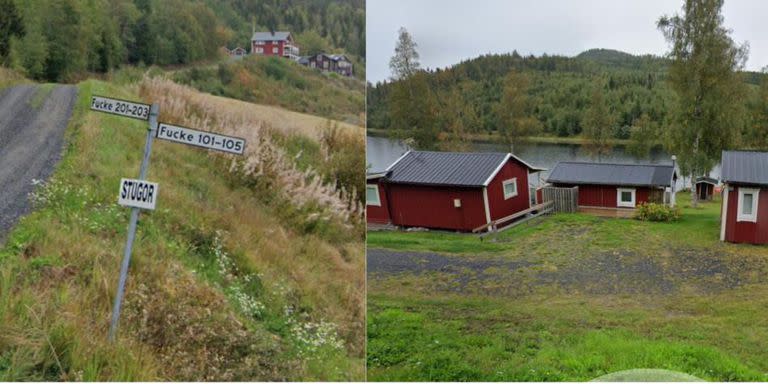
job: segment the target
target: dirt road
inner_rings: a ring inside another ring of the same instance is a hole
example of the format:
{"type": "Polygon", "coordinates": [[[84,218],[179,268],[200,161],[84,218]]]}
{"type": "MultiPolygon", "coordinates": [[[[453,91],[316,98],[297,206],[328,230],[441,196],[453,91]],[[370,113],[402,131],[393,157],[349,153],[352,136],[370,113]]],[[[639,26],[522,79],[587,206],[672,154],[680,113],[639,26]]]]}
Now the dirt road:
{"type": "Polygon", "coordinates": [[[21,85],[0,91],[0,243],[2,243],[9,230],[30,208],[28,194],[34,189],[33,180],[46,180],[52,173],[62,154],[64,132],[72,112],[76,99],[77,90],[75,86],[69,85],[53,86],[21,85]]]}

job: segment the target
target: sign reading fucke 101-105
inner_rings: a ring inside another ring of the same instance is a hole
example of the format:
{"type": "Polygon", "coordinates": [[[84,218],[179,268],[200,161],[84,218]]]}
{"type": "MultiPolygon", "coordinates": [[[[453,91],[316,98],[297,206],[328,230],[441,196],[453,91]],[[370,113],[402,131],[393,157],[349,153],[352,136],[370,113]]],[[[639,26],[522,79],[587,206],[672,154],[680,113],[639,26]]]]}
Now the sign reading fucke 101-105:
{"type": "Polygon", "coordinates": [[[115,99],[96,96],[92,96],[91,110],[93,110],[144,120],[149,120],[150,105],[115,99]]]}
{"type": "Polygon", "coordinates": [[[245,140],[240,138],[183,127],[160,123],[156,134],[156,138],[220,151],[243,155],[245,147],[245,140]]]}
{"type": "Polygon", "coordinates": [[[121,180],[118,201],[119,205],[144,209],[154,210],[156,205],[156,201],[158,194],[159,184],[142,180],[130,179],[123,178],[121,180]]]}

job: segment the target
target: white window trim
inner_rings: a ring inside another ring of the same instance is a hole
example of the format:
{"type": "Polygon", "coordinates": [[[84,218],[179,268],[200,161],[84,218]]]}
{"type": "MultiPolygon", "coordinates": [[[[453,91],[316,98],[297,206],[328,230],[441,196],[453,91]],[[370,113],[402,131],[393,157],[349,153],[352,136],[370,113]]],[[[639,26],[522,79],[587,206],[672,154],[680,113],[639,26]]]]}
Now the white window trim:
{"type": "Polygon", "coordinates": [[[759,199],[759,195],[760,189],[752,188],[739,188],[738,191],[737,220],[739,222],[757,222],[757,212],[759,199]],[[752,214],[748,215],[742,213],[744,195],[749,193],[753,195],[752,208],[752,214]]]}
{"type": "Polygon", "coordinates": [[[517,178],[513,178],[503,181],[502,184],[504,199],[506,200],[517,196],[518,194],[517,178]],[[510,184],[514,184],[515,188],[514,192],[510,194],[507,194],[506,190],[506,186],[510,184]]]}
{"type": "Polygon", "coordinates": [[[617,207],[625,207],[634,208],[636,205],[636,189],[632,188],[617,188],[617,207]],[[630,202],[624,202],[620,199],[623,192],[630,192],[632,198],[630,202]]]}
{"type": "Polygon", "coordinates": [[[370,189],[375,189],[376,195],[376,202],[368,201],[366,198],[366,205],[375,206],[381,206],[381,202],[378,185],[370,184],[366,184],[366,197],[367,195],[367,190],[370,189]]]}

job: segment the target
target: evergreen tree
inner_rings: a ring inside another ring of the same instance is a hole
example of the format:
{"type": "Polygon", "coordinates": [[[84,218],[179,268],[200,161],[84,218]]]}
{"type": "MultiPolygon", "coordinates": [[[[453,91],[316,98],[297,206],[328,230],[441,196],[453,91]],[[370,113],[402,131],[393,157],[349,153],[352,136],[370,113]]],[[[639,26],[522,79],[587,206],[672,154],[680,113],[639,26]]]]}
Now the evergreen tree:
{"type": "MultiPolygon", "coordinates": [[[[747,57],[748,47],[736,45],[729,35],[730,31],[724,27],[721,13],[723,0],[685,0],[681,15],[660,17],[658,26],[671,46],[670,56],[673,60],[669,70],[668,80],[677,97],[677,105],[674,111],[674,122],[671,126],[669,149],[678,156],[680,169],[694,180],[696,176],[707,174],[720,158],[722,150],[733,147],[737,143],[745,121],[744,99],[745,86],[737,71],[742,69],[747,57]]],[[[692,206],[697,206],[697,198],[694,187],[691,191],[692,206]]]]}
{"type": "Polygon", "coordinates": [[[17,8],[14,0],[0,0],[0,28],[0,61],[8,56],[10,49],[10,41],[12,37],[18,37],[22,35],[24,31],[24,29],[21,16],[17,8]]]}
{"type": "Polygon", "coordinates": [[[630,142],[627,148],[628,153],[640,158],[644,158],[648,156],[653,145],[658,139],[658,132],[656,124],[652,121],[647,114],[643,113],[639,118],[635,119],[630,130],[630,142]]]}

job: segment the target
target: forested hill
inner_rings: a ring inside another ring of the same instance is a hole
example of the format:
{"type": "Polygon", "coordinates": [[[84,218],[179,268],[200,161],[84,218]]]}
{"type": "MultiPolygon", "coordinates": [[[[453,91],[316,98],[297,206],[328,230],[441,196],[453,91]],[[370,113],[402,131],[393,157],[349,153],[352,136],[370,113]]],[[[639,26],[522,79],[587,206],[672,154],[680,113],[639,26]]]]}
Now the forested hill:
{"type": "Polygon", "coordinates": [[[0,64],[19,70],[34,79],[53,81],[73,80],[87,72],[105,72],[125,64],[164,65],[183,64],[214,58],[221,46],[248,46],[252,30],[291,30],[302,48],[318,49],[351,54],[363,59],[365,51],[365,13],[363,0],[264,0],[260,1],[232,0],[0,0],[0,64]]]}
{"type": "MultiPolygon", "coordinates": [[[[604,99],[613,117],[612,136],[618,139],[629,139],[634,122],[645,113],[653,126],[663,126],[673,94],[664,79],[670,61],[665,58],[649,55],[638,56],[618,51],[605,49],[591,49],[574,57],[556,56],[522,56],[517,53],[486,55],[462,62],[446,69],[428,70],[404,81],[427,84],[422,87],[412,85],[411,90],[429,90],[420,96],[421,109],[434,111],[434,119],[421,119],[421,125],[434,124],[436,132],[495,133],[500,123],[497,114],[504,91],[505,77],[512,71],[522,74],[528,83],[526,113],[539,122],[537,135],[568,137],[580,135],[585,112],[590,104],[592,93],[596,86],[603,90],[604,99]]],[[[367,92],[368,128],[389,130],[393,126],[391,115],[392,108],[390,96],[398,83],[386,82],[369,85],[367,92]]],[[[757,85],[763,75],[756,73],[745,73],[744,80],[757,85]]]]}

